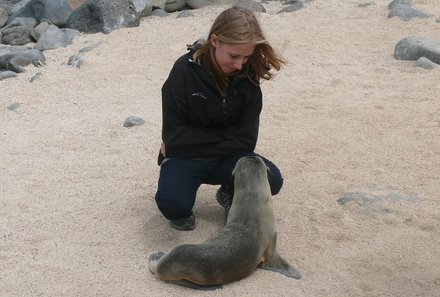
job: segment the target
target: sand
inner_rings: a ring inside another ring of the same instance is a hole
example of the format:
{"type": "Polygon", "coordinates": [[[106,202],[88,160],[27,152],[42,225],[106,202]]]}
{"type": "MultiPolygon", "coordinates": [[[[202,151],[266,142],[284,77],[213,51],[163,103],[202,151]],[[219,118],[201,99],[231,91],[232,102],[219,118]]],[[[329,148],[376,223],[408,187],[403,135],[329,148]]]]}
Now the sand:
{"type": "Polygon", "coordinates": [[[197,228],[189,233],[173,230],[158,211],[154,199],[159,170],[156,160],[161,140],[161,106],[160,89],[175,59],[185,52],[187,44],[204,35],[215,17],[225,7],[212,7],[193,11],[194,17],[176,19],[174,14],[166,18],[151,17],[142,19],[140,27],[120,29],[109,34],[81,35],[68,47],[44,52],[48,63],[42,69],[31,66],[17,77],[0,81],[0,296],[226,296],[440,296],[440,69],[428,70],[414,66],[414,61],[400,61],[393,58],[394,45],[407,36],[420,36],[438,40],[440,7],[435,0],[413,1],[415,7],[435,16],[429,19],[414,19],[408,22],[387,18],[389,1],[316,0],[297,12],[278,15],[279,1],[270,1],[264,14],[259,13],[258,17],[270,41],[290,63],[271,81],[263,83],[264,103],[257,151],[278,165],[286,179],[282,191],[273,199],[276,216],[279,253],[302,272],[303,278],[299,281],[260,269],[247,278],[213,292],[200,292],[158,281],[148,270],[147,259],[150,253],[160,250],[166,251],[180,243],[202,241],[222,228],[223,212],[214,197],[217,187],[205,185],[200,188],[196,205],[197,228]],[[85,55],[85,62],[79,69],[67,65],[68,58],[85,46],[103,43],[85,55]],[[123,127],[124,118],[132,115],[144,118],[146,124],[130,128],[123,127]],[[21,103],[14,112],[7,109],[11,103],[21,103]],[[42,74],[39,80],[28,82],[38,71],[42,74]]]}

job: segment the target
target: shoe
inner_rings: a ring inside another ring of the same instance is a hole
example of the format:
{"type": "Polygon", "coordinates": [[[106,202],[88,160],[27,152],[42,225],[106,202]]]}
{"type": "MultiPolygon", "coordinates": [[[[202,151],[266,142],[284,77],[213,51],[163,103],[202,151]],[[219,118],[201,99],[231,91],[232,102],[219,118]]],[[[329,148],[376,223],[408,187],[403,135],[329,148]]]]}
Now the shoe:
{"type": "Polygon", "coordinates": [[[216,194],[216,199],[219,204],[224,208],[225,218],[224,220],[225,224],[226,224],[228,217],[229,212],[232,204],[232,200],[233,200],[231,195],[221,190],[223,189],[219,188],[216,194]]]}
{"type": "Polygon", "coordinates": [[[180,231],[190,231],[195,229],[195,217],[192,213],[190,216],[191,217],[186,218],[171,220],[170,219],[170,223],[171,227],[180,231]]]}

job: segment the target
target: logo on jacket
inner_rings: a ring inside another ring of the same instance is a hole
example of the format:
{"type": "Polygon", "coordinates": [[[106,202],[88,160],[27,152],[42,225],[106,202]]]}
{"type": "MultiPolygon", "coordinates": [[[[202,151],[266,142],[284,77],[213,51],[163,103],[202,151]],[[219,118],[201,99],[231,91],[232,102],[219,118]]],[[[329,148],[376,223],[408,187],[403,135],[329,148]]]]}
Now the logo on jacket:
{"type": "Polygon", "coordinates": [[[200,97],[206,100],[207,100],[207,97],[201,92],[197,92],[199,93],[193,93],[192,96],[196,97],[200,97]]]}

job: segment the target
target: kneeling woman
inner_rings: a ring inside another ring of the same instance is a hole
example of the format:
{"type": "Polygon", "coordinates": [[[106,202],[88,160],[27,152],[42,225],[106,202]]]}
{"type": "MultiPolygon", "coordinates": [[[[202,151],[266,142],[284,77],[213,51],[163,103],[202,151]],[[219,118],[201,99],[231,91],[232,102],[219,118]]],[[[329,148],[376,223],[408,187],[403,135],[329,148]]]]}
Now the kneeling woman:
{"type": "MultiPolygon", "coordinates": [[[[155,197],[158,208],[170,222],[171,226],[179,230],[191,230],[195,228],[195,219],[192,210],[195,203],[196,193],[201,184],[221,185],[216,195],[217,200],[225,209],[226,219],[233,197],[233,180],[231,175],[237,161],[243,156],[256,155],[254,151],[257,141],[259,126],[259,118],[262,108],[262,95],[260,84],[261,79],[269,80],[272,76],[271,69],[279,70],[284,63],[264,37],[255,15],[249,10],[238,7],[232,7],[222,12],[215,20],[209,33],[207,40],[200,40],[188,47],[188,52],[177,60],[162,88],[162,137],[163,143],[160,150],[159,163],[161,167],[157,193],[155,197]]],[[[279,169],[270,161],[262,157],[268,168],[268,175],[272,196],[281,190],[283,180],[279,169]]]]}

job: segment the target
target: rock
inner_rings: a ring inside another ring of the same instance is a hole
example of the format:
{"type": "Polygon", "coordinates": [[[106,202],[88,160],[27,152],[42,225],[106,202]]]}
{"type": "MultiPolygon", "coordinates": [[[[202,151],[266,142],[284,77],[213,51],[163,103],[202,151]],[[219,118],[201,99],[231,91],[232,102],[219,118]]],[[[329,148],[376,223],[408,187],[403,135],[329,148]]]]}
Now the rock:
{"type": "Polygon", "coordinates": [[[60,47],[64,47],[72,43],[75,36],[81,35],[79,31],[67,28],[60,29],[54,25],[49,25],[40,37],[35,45],[35,49],[42,51],[51,49],[55,49],[60,47]]]}
{"type": "Polygon", "coordinates": [[[83,48],[80,49],[79,52],[82,53],[91,51],[100,46],[103,42],[104,41],[99,41],[89,46],[87,46],[83,48]]]}
{"type": "Polygon", "coordinates": [[[123,126],[126,127],[130,127],[143,125],[144,124],[144,120],[142,118],[135,116],[128,116],[125,121],[123,126]]]}
{"type": "Polygon", "coordinates": [[[192,12],[188,10],[184,10],[180,12],[179,12],[176,17],[177,18],[189,17],[194,16],[192,12]]]}
{"type": "Polygon", "coordinates": [[[34,41],[31,34],[33,29],[26,26],[12,26],[6,28],[1,31],[2,35],[1,39],[1,43],[5,44],[16,45],[24,45],[26,44],[34,41]]]}
{"type": "Polygon", "coordinates": [[[152,7],[155,8],[159,8],[163,10],[165,9],[165,7],[167,0],[153,0],[152,3],[152,7]]]}
{"type": "Polygon", "coordinates": [[[396,16],[400,18],[400,19],[404,21],[408,21],[413,18],[417,17],[418,18],[428,18],[433,17],[419,10],[412,8],[411,6],[404,3],[396,3],[391,6],[388,16],[388,18],[391,18],[396,16]]]}
{"type": "Polygon", "coordinates": [[[131,0],[132,3],[135,11],[138,17],[142,17],[147,15],[152,11],[153,1],[154,0],[131,0]]]}
{"type": "Polygon", "coordinates": [[[415,195],[407,194],[394,190],[386,189],[378,190],[380,189],[375,189],[371,190],[367,190],[357,191],[347,193],[341,198],[337,199],[337,203],[343,206],[351,204],[356,207],[364,211],[371,213],[382,214],[380,215],[386,214],[392,212],[392,205],[397,202],[405,201],[409,203],[420,203],[424,200],[415,195]]]}
{"type": "Polygon", "coordinates": [[[422,67],[422,68],[430,70],[435,68],[439,66],[439,65],[424,57],[420,57],[416,62],[414,66],[417,67],[422,67]]]}
{"type": "Polygon", "coordinates": [[[232,5],[236,3],[238,1],[236,0],[188,0],[186,1],[188,6],[194,9],[198,9],[204,7],[212,5],[232,5]]]}
{"type": "Polygon", "coordinates": [[[28,27],[32,29],[33,28],[37,25],[37,21],[35,18],[29,17],[17,17],[9,21],[8,25],[6,26],[2,29],[1,30],[15,26],[24,26],[28,27]]]}
{"type": "Polygon", "coordinates": [[[266,10],[263,5],[259,3],[252,0],[239,0],[241,1],[236,1],[235,5],[242,7],[254,12],[266,12],[266,10]]]}
{"type": "Polygon", "coordinates": [[[279,11],[277,12],[280,13],[293,12],[300,9],[304,7],[304,5],[302,1],[297,1],[295,2],[287,5],[279,11]]]}
{"type": "Polygon", "coordinates": [[[10,70],[15,72],[20,73],[25,71],[24,67],[32,64],[38,67],[44,65],[45,61],[45,56],[39,51],[34,49],[30,49],[20,46],[0,46],[0,69],[10,70]]]}
{"type": "Polygon", "coordinates": [[[149,15],[150,16],[166,17],[169,15],[165,10],[160,9],[156,9],[152,11],[149,15]]]}
{"type": "Polygon", "coordinates": [[[0,29],[1,37],[0,43],[8,44],[13,45],[23,45],[34,41],[32,34],[34,27],[38,22],[33,18],[18,17],[13,20],[6,26],[0,29]]]}
{"type": "Polygon", "coordinates": [[[72,10],[74,10],[83,4],[86,0],[66,0],[67,4],[68,3],[72,10]]]}
{"type": "Polygon", "coordinates": [[[59,27],[64,27],[72,11],[68,3],[64,0],[31,0],[24,6],[12,15],[9,19],[10,21],[18,17],[30,17],[35,19],[39,22],[43,19],[47,19],[54,24],[59,27]]]}
{"type": "Polygon", "coordinates": [[[394,57],[399,60],[416,60],[422,57],[426,58],[437,64],[440,64],[440,41],[436,41],[421,37],[408,37],[401,40],[396,44],[394,52],[394,57]]]}
{"type": "Polygon", "coordinates": [[[73,67],[80,68],[82,64],[83,64],[85,60],[84,55],[80,54],[75,54],[70,57],[68,61],[68,65],[72,66],[73,67]]]}
{"type": "Polygon", "coordinates": [[[102,32],[107,34],[114,30],[125,27],[134,27],[139,26],[140,20],[136,13],[132,3],[130,0],[89,0],[74,11],[72,13],[66,24],[66,27],[87,33],[95,33],[102,32]]]}
{"type": "Polygon", "coordinates": [[[11,11],[10,14],[12,15],[16,13],[20,10],[26,5],[28,5],[26,4],[32,0],[22,0],[20,1],[14,1],[14,6],[13,6],[11,11]]]}
{"type": "Polygon", "coordinates": [[[40,80],[42,76],[42,74],[43,73],[39,72],[35,74],[30,80],[31,83],[37,80],[40,80]]]}
{"type": "Polygon", "coordinates": [[[42,22],[36,26],[34,28],[31,33],[31,35],[34,39],[34,40],[38,41],[40,38],[40,37],[48,27],[50,24],[47,22],[44,21],[42,22]]]}
{"type": "Polygon", "coordinates": [[[16,77],[17,75],[17,73],[13,71],[5,70],[7,71],[1,71],[0,69],[0,80],[7,79],[7,78],[16,77]]]}
{"type": "Polygon", "coordinates": [[[394,0],[388,5],[388,9],[392,9],[394,6],[399,5],[405,5],[411,7],[412,5],[412,1],[410,0],[394,0]]]}
{"type": "Polygon", "coordinates": [[[0,28],[4,27],[6,24],[8,20],[8,13],[5,8],[0,7],[0,28]]]}
{"type": "Polygon", "coordinates": [[[21,104],[22,103],[16,102],[13,103],[8,106],[7,107],[8,110],[12,111],[16,111],[21,104]]]}
{"type": "Polygon", "coordinates": [[[366,1],[368,2],[363,2],[359,4],[358,3],[358,7],[364,8],[370,6],[374,5],[375,3],[371,1],[366,1]]]}
{"type": "Polygon", "coordinates": [[[186,6],[186,0],[167,0],[165,6],[164,10],[169,13],[177,11],[181,9],[186,6]]]}

